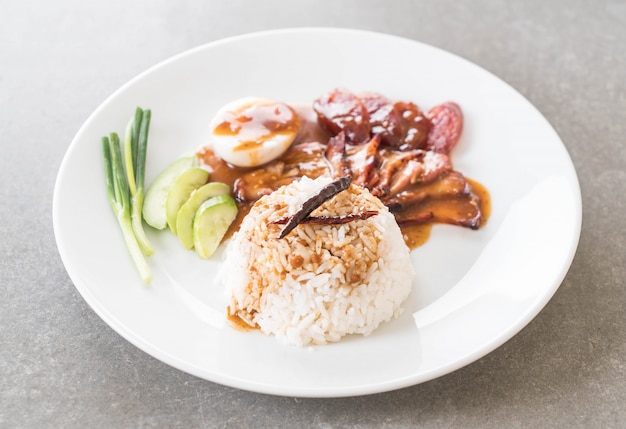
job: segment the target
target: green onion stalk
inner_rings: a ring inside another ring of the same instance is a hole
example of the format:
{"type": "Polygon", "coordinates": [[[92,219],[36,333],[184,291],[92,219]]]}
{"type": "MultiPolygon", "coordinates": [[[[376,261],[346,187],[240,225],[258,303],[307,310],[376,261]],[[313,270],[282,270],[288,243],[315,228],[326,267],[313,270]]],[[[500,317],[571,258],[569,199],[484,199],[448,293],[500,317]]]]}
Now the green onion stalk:
{"type": "Polygon", "coordinates": [[[111,133],[109,137],[102,137],[102,149],[105,173],[107,193],[111,206],[120,226],[126,245],[143,281],[148,284],[152,279],[152,275],[141,247],[139,241],[136,236],[131,218],[131,194],[127,178],[124,173],[124,168],[121,148],[119,138],[116,133],[111,133]]]}
{"type": "Polygon", "coordinates": [[[124,146],[126,175],[130,194],[131,215],[132,227],[138,243],[144,255],[149,256],[153,254],[153,249],[144,231],[142,219],[142,209],[145,195],[144,186],[146,157],[148,136],[151,114],[150,110],[144,110],[137,108],[134,116],[129,122],[126,128],[124,146]]]}

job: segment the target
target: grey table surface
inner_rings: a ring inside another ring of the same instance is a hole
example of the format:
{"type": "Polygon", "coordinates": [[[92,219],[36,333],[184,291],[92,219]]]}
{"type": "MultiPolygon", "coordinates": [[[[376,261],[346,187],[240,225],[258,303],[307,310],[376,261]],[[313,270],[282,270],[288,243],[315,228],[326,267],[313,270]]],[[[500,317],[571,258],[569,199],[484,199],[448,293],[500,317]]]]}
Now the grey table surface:
{"type": "Polygon", "coordinates": [[[604,1],[382,1],[167,1],[163,0],[87,2],[72,0],[49,2],[1,0],[0,5],[0,124],[2,148],[0,224],[0,427],[414,427],[626,427],[626,409],[625,200],[626,183],[626,1],[604,1]],[[221,38],[259,30],[304,26],[347,27],[390,33],[430,44],[461,56],[496,74],[526,96],[557,130],[571,156],[581,183],[584,217],[579,246],[572,265],[559,290],[539,315],[514,338],[478,361],[438,379],[396,391],[366,396],[334,399],[308,399],[257,394],[215,384],[174,369],[134,347],[105,324],[81,298],[67,274],[57,250],[52,225],[52,196],[59,165],[77,129],[107,96],[143,70],[175,54],[221,38]]]}

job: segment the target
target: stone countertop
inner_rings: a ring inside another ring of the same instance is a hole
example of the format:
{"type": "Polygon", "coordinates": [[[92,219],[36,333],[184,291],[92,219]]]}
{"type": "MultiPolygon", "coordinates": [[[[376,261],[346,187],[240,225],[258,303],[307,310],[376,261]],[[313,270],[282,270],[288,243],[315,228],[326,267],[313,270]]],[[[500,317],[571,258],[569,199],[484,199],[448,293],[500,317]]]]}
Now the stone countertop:
{"type": "Polygon", "coordinates": [[[624,243],[626,227],[626,3],[619,1],[437,1],[244,1],[173,2],[160,0],[85,2],[73,0],[43,1],[0,2],[0,125],[2,133],[1,192],[0,331],[0,427],[168,427],[483,427],[583,427],[614,428],[626,426],[626,247],[624,243]],[[52,194],[59,165],[77,129],[107,96],[141,71],[179,52],[225,37],[260,30],[302,26],[347,27],[389,33],[424,42],[459,55],[494,73],[527,97],[557,130],[572,158],[581,184],[584,216],[579,246],[571,268],[556,294],[535,319],[511,340],[478,361],[447,375],[419,385],[387,393],[335,399],[307,399],[251,393],[205,381],[168,366],[130,344],[106,325],[81,298],[68,276],[58,254],[52,226],[52,194]]]}

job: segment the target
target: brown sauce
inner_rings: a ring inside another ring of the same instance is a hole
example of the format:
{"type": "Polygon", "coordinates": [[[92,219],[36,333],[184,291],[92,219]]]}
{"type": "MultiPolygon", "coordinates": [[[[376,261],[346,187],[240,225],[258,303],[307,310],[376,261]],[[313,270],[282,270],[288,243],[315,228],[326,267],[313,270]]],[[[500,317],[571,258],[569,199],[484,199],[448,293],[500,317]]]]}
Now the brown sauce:
{"type": "Polygon", "coordinates": [[[217,182],[221,182],[227,184],[232,188],[234,183],[238,178],[252,169],[250,168],[236,167],[225,162],[208,147],[202,147],[196,154],[200,164],[209,167],[210,171],[210,181],[217,182]]]}
{"type": "Polygon", "coordinates": [[[480,204],[481,215],[482,213],[480,227],[483,227],[487,222],[491,214],[492,207],[491,206],[491,199],[490,194],[486,187],[480,183],[472,179],[466,178],[466,179],[470,185],[472,192],[478,196],[480,204]]]}
{"type": "Polygon", "coordinates": [[[229,308],[227,308],[227,319],[233,328],[242,331],[247,331],[259,329],[259,326],[252,326],[247,323],[238,316],[231,314],[229,308]]]}
{"type": "Polygon", "coordinates": [[[423,224],[409,225],[401,227],[401,229],[405,243],[410,249],[414,249],[424,244],[428,241],[430,237],[433,224],[432,222],[423,224]]]}

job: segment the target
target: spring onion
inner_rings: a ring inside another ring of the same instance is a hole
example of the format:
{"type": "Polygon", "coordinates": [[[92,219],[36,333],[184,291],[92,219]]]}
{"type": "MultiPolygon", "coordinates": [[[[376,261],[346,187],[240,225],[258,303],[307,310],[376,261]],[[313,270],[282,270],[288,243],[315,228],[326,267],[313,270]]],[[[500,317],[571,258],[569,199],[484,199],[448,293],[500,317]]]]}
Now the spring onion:
{"type": "Polygon", "coordinates": [[[149,256],[153,254],[153,248],[149,242],[144,230],[142,220],[142,209],[145,195],[144,190],[145,167],[146,159],[148,134],[151,116],[151,111],[137,108],[134,116],[129,122],[126,128],[124,143],[125,164],[126,176],[130,193],[131,219],[134,232],[139,245],[144,255],[149,256]]]}
{"type": "MultiPolygon", "coordinates": [[[[143,171],[134,176],[135,182],[130,186],[128,178],[125,174],[124,163],[119,138],[116,133],[111,133],[108,137],[102,137],[102,149],[108,199],[119,224],[128,250],[139,272],[140,276],[145,283],[150,283],[152,275],[140,243],[133,226],[132,215],[132,202],[135,197],[131,200],[131,186],[135,186],[136,196],[140,194],[138,189],[143,189],[143,171]]],[[[143,162],[145,162],[145,142],[143,148],[138,150],[137,159],[141,158],[138,152],[144,151],[143,162]]],[[[138,170],[144,170],[138,164],[138,170]]]]}

